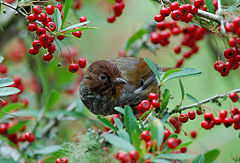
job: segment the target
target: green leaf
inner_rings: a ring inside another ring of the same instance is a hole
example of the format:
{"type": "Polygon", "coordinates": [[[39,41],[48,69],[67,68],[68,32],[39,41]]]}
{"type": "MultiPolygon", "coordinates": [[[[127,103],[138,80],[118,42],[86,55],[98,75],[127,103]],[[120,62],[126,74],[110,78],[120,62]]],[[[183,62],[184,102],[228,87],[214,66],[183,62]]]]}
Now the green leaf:
{"type": "Polygon", "coordinates": [[[162,105],[161,106],[160,105],[161,109],[165,109],[167,106],[169,101],[170,95],[170,91],[167,89],[165,89],[162,96],[163,97],[162,101],[162,105]]]}
{"type": "Polygon", "coordinates": [[[11,158],[4,158],[0,157],[0,162],[3,163],[17,163],[19,162],[15,161],[11,158]]]}
{"type": "Polygon", "coordinates": [[[12,134],[17,132],[21,130],[23,126],[28,122],[26,121],[19,121],[18,123],[9,129],[8,128],[8,132],[7,130],[8,134],[12,134]]]}
{"type": "Polygon", "coordinates": [[[88,21],[80,23],[79,23],[69,26],[62,30],[60,31],[66,33],[80,31],[93,28],[97,28],[95,27],[90,27],[82,26],[87,24],[90,22],[88,21]],[[75,29],[73,28],[78,28],[76,27],[80,27],[79,29],[75,29]]]}
{"type": "Polygon", "coordinates": [[[141,29],[139,30],[130,37],[126,43],[124,47],[124,51],[127,52],[130,46],[135,42],[143,37],[143,35],[147,33],[147,30],[145,29],[141,29]]]}
{"type": "Polygon", "coordinates": [[[157,141],[157,145],[159,148],[162,143],[164,136],[164,127],[162,123],[159,119],[155,118],[154,118],[151,123],[151,130],[150,128],[152,136],[152,140],[156,140],[157,141]]]}
{"type": "MultiPolygon", "coordinates": [[[[13,147],[18,150],[18,148],[15,143],[14,143],[6,137],[0,134],[0,142],[3,141],[8,144],[12,146],[13,147]]],[[[2,163],[2,162],[1,161],[1,163],[2,163]]]]}
{"type": "Polygon", "coordinates": [[[0,87],[4,87],[14,84],[14,81],[12,79],[8,78],[1,78],[0,81],[0,87]]]}
{"type": "Polygon", "coordinates": [[[163,124],[166,122],[169,116],[169,115],[168,111],[167,113],[165,113],[161,120],[163,124]]]}
{"type": "Polygon", "coordinates": [[[123,125],[120,119],[116,117],[114,119],[115,125],[116,125],[118,129],[123,129],[123,125]]]}
{"type": "Polygon", "coordinates": [[[72,4],[72,0],[65,0],[65,2],[63,14],[62,27],[66,19],[72,4]]]}
{"type": "Polygon", "coordinates": [[[185,95],[184,87],[182,83],[181,79],[179,79],[179,84],[181,89],[182,101],[184,99],[185,95]]]}
{"type": "Polygon", "coordinates": [[[173,154],[169,153],[165,153],[167,154],[159,154],[157,157],[157,158],[161,158],[173,160],[184,160],[191,159],[195,157],[195,155],[187,154],[177,154],[171,153],[173,154]]]}
{"type": "Polygon", "coordinates": [[[145,60],[149,67],[154,73],[158,82],[159,85],[161,81],[160,78],[159,71],[156,66],[150,59],[146,58],[145,59],[145,60]]]}
{"type": "Polygon", "coordinates": [[[118,136],[128,141],[129,143],[130,141],[130,136],[129,135],[125,130],[121,129],[117,131],[118,136]]]}
{"type": "Polygon", "coordinates": [[[135,131],[133,130],[136,130],[138,137],[140,134],[140,130],[136,119],[134,115],[130,106],[125,106],[124,110],[125,110],[124,116],[124,120],[126,128],[127,131],[130,136],[131,142],[133,139],[131,133],[135,131]]]}
{"type": "MultiPolygon", "coordinates": [[[[2,63],[4,59],[4,57],[0,55],[0,63],[2,63]]],[[[0,8],[1,8],[1,7],[0,6],[0,8]]]]}
{"type": "MultiPolygon", "coordinates": [[[[6,105],[2,108],[1,107],[1,111],[7,112],[11,112],[9,111],[20,108],[24,106],[24,104],[20,103],[15,103],[6,105]]],[[[1,112],[0,113],[0,117],[1,117],[6,114],[1,112]]]]}
{"type": "Polygon", "coordinates": [[[181,71],[176,72],[169,75],[165,80],[168,80],[176,78],[185,77],[197,75],[200,75],[202,72],[194,68],[182,68],[181,71]]]}
{"type": "Polygon", "coordinates": [[[168,80],[166,78],[170,75],[176,72],[178,72],[182,70],[180,69],[173,69],[169,70],[167,72],[163,73],[162,77],[163,76],[161,79],[161,82],[164,82],[168,80]],[[166,80],[165,81],[165,79],[166,79],[166,80]]]}
{"type": "Polygon", "coordinates": [[[51,146],[43,147],[39,149],[36,149],[32,152],[36,155],[37,154],[43,154],[44,155],[53,153],[59,151],[61,148],[61,146],[57,145],[53,145],[51,146]]]}
{"type": "Polygon", "coordinates": [[[214,14],[214,8],[212,0],[205,0],[206,8],[207,6],[207,11],[214,14]]]}
{"type": "Polygon", "coordinates": [[[204,163],[212,163],[215,159],[216,161],[216,159],[219,155],[220,154],[220,150],[216,149],[212,149],[214,150],[211,150],[205,153],[204,156],[205,160],[204,163]]]}
{"type": "Polygon", "coordinates": [[[20,90],[16,88],[12,87],[3,87],[5,88],[0,88],[0,97],[5,96],[16,94],[20,92],[20,90]]]}
{"type": "Polygon", "coordinates": [[[139,132],[138,134],[136,130],[133,130],[133,132],[131,132],[130,137],[131,137],[131,141],[135,148],[139,151],[140,150],[140,146],[141,142],[139,132]]]}
{"type": "Polygon", "coordinates": [[[108,134],[104,135],[104,137],[111,145],[112,143],[112,145],[127,151],[129,152],[135,150],[134,146],[131,144],[126,140],[120,137],[113,134],[108,134]]]}
{"type": "Polygon", "coordinates": [[[201,154],[197,156],[192,162],[193,163],[204,163],[205,160],[204,155],[201,154]]]}
{"type": "Polygon", "coordinates": [[[114,107],[115,110],[124,115],[124,109],[120,107],[114,107]]]}
{"type": "Polygon", "coordinates": [[[188,93],[186,93],[186,96],[195,103],[198,103],[200,101],[198,100],[190,94],[188,93]]]}
{"type": "Polygon", "coordinates": [[[155,158],[150,160],[151,162],[152,163],[172,163],[172,161],[170,161],[162,159],[157,159],[155,158]]]}
{"type": "Polygon", "coordinates": [[[46,108],[45,112],[48,112],[57,102],[60,98],[61,96],[60,92],[56,91],[57,90],[53,90],[49,93],[46,104],[46,108]]]}
{"type": "Polygon", "coordinates": [[[111,122],[107,119],[102,117],[99,115],[96,117],[101,121],[103,125],[111,129],[116,132],[117,132],[117,128],[113,126],[111,122]]]}
{"type": "Polygon", "coordinates": [[[57,32],[60,31],[62,23],[61,14],[58,8],[55,8],[54,16],[54,20],[56,24],[56,28],[57,26],[56,30],[57,32]]]}

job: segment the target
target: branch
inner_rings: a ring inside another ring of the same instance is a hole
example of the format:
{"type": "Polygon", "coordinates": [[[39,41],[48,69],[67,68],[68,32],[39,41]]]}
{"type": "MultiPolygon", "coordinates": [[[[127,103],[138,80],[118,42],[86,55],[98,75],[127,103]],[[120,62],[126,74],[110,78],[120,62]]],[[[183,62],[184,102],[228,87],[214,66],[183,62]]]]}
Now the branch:
{"type": "Polygon", "coordinates": [[[234,92],[239,93],[240,91],[240,89],[236,89],[231,91],[227,93],[225,93],[219,94],[206,99],[198,102],[198,103],[191,104],[186,106],[180,107],[179,109],[175,110],[173,110],[169,113],[170,115],[174,113],[182,111],[188,109],[195,107],[197,107],[201,105],[206,103],[211,102],[220,98],[223,98],[230,93],[234,92]]]}

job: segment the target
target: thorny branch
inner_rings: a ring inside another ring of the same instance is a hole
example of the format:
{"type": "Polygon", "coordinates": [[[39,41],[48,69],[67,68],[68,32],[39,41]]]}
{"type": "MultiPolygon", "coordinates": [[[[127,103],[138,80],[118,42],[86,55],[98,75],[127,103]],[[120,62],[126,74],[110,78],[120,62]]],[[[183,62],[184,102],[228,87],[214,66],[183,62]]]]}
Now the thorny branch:
{"type": "Polygon", "coordinates": [[[181,111],[195,107],[199,107],[201,105],[206,103],[213,102],[215,100],[220,99],[218,98],[223,98],[230,93],[234,92],[239,93],[240,91],[240,89],[236,89],[231,91],[227,93],[225,93],[219,94],[206,99],[198,102],[198,103],[191,104],[186,106],[184,106],[172,111],[169,113],[170,115],[177,112],[181,112],[181,111]]]}

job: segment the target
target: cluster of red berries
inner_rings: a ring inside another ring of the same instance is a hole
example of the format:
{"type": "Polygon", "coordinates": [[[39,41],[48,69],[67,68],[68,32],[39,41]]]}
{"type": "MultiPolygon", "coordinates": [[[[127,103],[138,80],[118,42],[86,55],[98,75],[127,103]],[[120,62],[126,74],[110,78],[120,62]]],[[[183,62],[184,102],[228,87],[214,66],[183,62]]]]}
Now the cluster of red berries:
{"type": "Polygon", "coordinates": [[[23,125],[19,133],[13,133],[9,134],[8,131],[9,130],[19,122],[17,120],[13,120],[8,123],[0,123],[0,134],[5,136],[6,137],[16,145],[17,145],[17,147],[19,142],[23,142],[28,141],[30,143],[32,143],[35,139],[35,137],[33,133],[29,132],[23,133],[26,129],[26,128],[25,124],[24,127],[23,125]],[[20,134],[22,135],[19,135],[20,134]]]}
{"type": "Polygon", "coordinates": [[[125,163],[129,162],[136,163],[138,161],[139,157],[139,153],[136,151],[132,151],[128,153],[120,152],[117,153],[116,158],[120,161],[122,162],[120,163],[125,163]]]}
{"type": "Polygon", "coordinates": [[[150,39],[153,44],[159,44],[162,46],[167,46],[170,42],[169,43],[170,36],[178,35],[181,34],[183,35],[182,39],[181,44],[174,47],[174,50],[175,54],[179,54],[182,50],[182,47],[185,46],[191,49],[189,50],[184,52],[182,56],[177,62],[175,66],[176,67],[181,67],[185,59],[189,58],[194,54],[198,52],[199,48],[196,43],[204,38],[205,32],[206,32],[204,28],[199,27],[195,25],[191,25],[187,27],[181,29],[178,25],[176,21],[172,21],[166,22],[167,21],[163,21],[156,24],[157,29],[161,31],[160,33],[157,31],[152,32],[150,36],[150,39]]]}
{"type": "Polygon", "coordinates": [[[125,7],[125,2],[124,4],[123,0],[115,0],[116,3],[112,6],[112,7],[114,14],[114,15],[108,17],[107,20],[110,24],[111,23],[115,22],[116,18],[117,17],[121,16],[123,12],[123,10],[125,7]]]}
{"type": "Polygon", "coordinates": [[[229,38],[228,43],[231,48],[226,49],[224,52],[224,56],[227,60],[226,64],[225,62],[221,60],[219,60],[214,63],[214,67],[223,77],[228,75],[230,71],[231,70],[235,70],[239,68],[240,64],[240,53],[239,49],[240,45],[240,17],[236,17],[233,21],[233,22],[226,23],[225,28],[225,29],[227,33],[231,33],[238,36],[229,38]]]}
{"type": "Polygon", "coordinates": [[[140,115],[140,116],[145,113],[145,112],[149,110],[153,107],[154,108],[159,108],[160,106],[160,102],[158,100],[158,94],[152,93],[150,93],[148,97],[149,100],[142,100],[138,106],[137,107],[137,111],[140,115]]]}

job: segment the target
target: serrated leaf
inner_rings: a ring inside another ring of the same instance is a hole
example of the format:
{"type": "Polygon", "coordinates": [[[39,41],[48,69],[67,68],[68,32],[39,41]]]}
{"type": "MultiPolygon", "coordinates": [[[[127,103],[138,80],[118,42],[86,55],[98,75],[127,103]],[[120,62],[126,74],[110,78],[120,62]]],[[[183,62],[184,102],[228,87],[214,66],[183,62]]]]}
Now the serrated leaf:
{"type": "Polygon", "coordinates": [[[182,101],[184,99],[185,95],[184,87],[182,83],[181,79],[179,79],[179,83],[181,90],[182,101]]]}
{"type": "Polygon", "coordinates": [[[195,97],[188,93],[186,93],[186,96],[195,103],[198,103],[200,101],[195,98],[195,97]]]}
{"type": "Polygon", "coordinates": [[[3,87],[5,88],[0,88],[0,97],[5,96],[16,94],[20,92],[20,90],[16,88],[12,87],[3,87]]]}
{"type": "Polygon", "coordinates": [[[176,72],[169,75],[165,80],[168,80],[176,78],[185,77],[197,75],[200,75],[202,72],[201,71],[194,68],[182,68],[181,71],[176,72]]]}
{"type": "Polygon", "coordinates": [[[115,110],[124,115],[124,109],[120,107],[114,107],[115,110]]]}
{"type": "Polygon", "coordinates": [[[201,154],[197,156],[192,162],[193,163],[204,163],[205,160],[204,155],[201,154]]]}
{"type": "Polygon", "coordinates": [[[146,29],[141,29],[136,32],[129,38],[124,47],[124,51],[127,52],[130,46],[138,40],[142,38],[145,33],[146,35],[147,31],[146,29]]]}
{"type": "Polygon", "coordinates": [[[56,91],[57,90],[52,90],[49,94],[47,98],[46,107],[45,113],[46,112],[47,112],[57,103],[61,96],[60,92],[56,91]]]}
{"type": "Polygon", "coordinates": [[[104,118],[99,115],[96,117],[101,121],[103,125],[111,129],[116,132],[117,132],[117,128],[113,126],[113,125],[108,119],[104,118]]]}
{"type": "MultiPolygon", "coordinates": [[[[1,107],[1,111],[7,112],[11,112],[9,111],[20,108],[24,106],[24,104],[20,103],[15,103],[6,105],[2,108],[1,107]]],[[[0,117],[1,117],[6,114],[1,112],[0,113],[0,117]]]]}
{"type": "Polygon", "coordinates": [[[61,16],[61,14],[58,8],[55,8],[54,16],[54,20],[56,24],[56,28],[57,26],[56,30],[57,32],[61,30],[62,21],[61,16]]]}
{"type": "Polygon", "coordinates": [[[135,150],[134,146],[131,144],[126,140],[120,137],[113,134],[108,134],[104,135],[104,137],[111,145],[112,143],[112,145],[127,151],[131,151],[135,150]]]}
{"type": "Polygon", "coordinates": [[[161,75],[161,82],[164,82],[168,80],[165,80],[168,76],[176,72],[178,72],[182,70],[180,69],[172,69],[170,70],[169,70],[161,75]]]}
{"type": "Polygon", "coordinates": [[[118,129],[123,129],[123,125],[120,119],[116,117],[114,119],[115,125],[116,125],[118,129]]]}
{"type": "Polygon", "coordinates": [[[140,130],[135,116],[134,115],[130,106],[125,106],[124,111],[125,111],[124,116],[124,120],[126,128],[127,131],[130,136],[131,142],[133,139],[133,138],[131,134],[135,129],[137,133],[137,136],[139,136],[141,131],[140,130]]]}
{"type": "Polygon", "coordinates": [[[89,27],[83,26],[89,23],[89,21],[87,21],[85,22],[79,23],[69,26],[64,29],[63,29],[60,31],[66,33],[80,31],[93,28],[97,28],[95,27],[89,27]],[[76,28],[79,27],[79,29],[73,29],[76,28]]]}
{"type": "Polygon", "coordinates": [[[8,134],[11,134],[16,133],[22,129],[23,125],[24,125],[28,122],[26,121],[19,121],[17,124],[7,130],[8,134]]]}
{"type": "MultiPolygon", "coordinates": [[[[0,55],[0,63],[2,63],[4,59],[4,57],[0,55]]],[[[1,8],[1,7],[0,6],[0,8],[1,8]]]]}
{"type": "Polygon", "coordinates": [[[155,75],[158,82],[159,85],[161,81],[160,78],[159,72],[156,66],[150,59],[146,58],[145,59],[145,60],[149,67],[153,72],[155,75]]]}
{"type": "Polygon", "coordinates": [[[43,147],[39,149],[34,149],[33,153],[35,154],[33,155],[39,154],[43,154],[44,155],[53,153],[59,151],[61,148],[61,146],[57,145],[53,145],[51,146],[43,147]]]}
{"type": "Polygon", "coordinates": [[[165,109],[167,106],[169,101],[170,95],[170,91],[167,89],[165,89],[162,96],[162,103],[161,107],[160,105],[161,109],[165,109]]]}
{"type": "Polygon", "coordinates": [[[117,131],[118,136],[128,141],[129,143],[130,141],[130,136],[129,135],[125,130],[121,129],[117,131]]]}
{"type": "Polygon", "coordinates": [[[65,0],[64,11],[63,12],[63,16],[62,25],[60,26],[63,26],[68,14],[72,4],[72,0],[65,0]]]}
{"type": "Polygon", "coordinates": [[[214,8],[212,0],[205,0],[206,8],[207,6],[207,11],[214,14],[214,8]]]}
{"type": "Polygon", "coordinates": [[[164,127],[162,123],[159,119],[155,118],[152,120],[151,126],[151,130],[150,128],[152,136],[152,140],[156,140],[157,141],[157,145],[159,148],[162,143],[164,136],[164,127]]]}
{"type": "Polygon", "coordinates": [[[12,79],[8,78],[1,78],[0,81],[0,87],[4,87],[9,86],[15,83],[14,82],[12,79]]]}
{"type": "Polygon", "coordinates": [[[204,163],[212,163],[215,159],[216,161],[216,159],[219,155],[220,154],[220,150],[216,149],[212,149],[214,150],[211,150],[205,153],[204,156],[205,160],[204,163]]]}
{"type": "Polygon", "coordinates": [[[195,157],[195,155],[187,154],[177,154],[171,153],[173,154],[169,153],[166,153],[168,154],[159,154],[157,157],[157,158],[161,158],[173,160],[186,160],[191,159],[195,157]]]}

